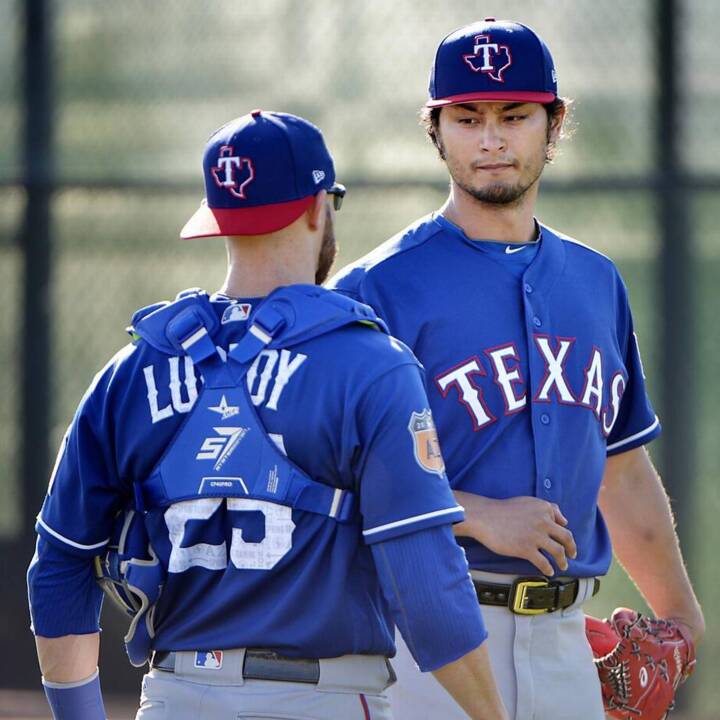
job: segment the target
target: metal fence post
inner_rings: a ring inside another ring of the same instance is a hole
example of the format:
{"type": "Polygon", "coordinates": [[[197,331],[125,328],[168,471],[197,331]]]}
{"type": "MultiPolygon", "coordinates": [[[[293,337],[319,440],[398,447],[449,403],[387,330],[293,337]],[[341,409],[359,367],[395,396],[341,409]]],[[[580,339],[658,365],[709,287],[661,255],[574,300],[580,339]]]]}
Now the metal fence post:
{"type": "Polygon", "coordinates": [[[21,371],[22,384],[20,416],[22,423],[20,461],[23,527],[26,533],[33,533],[34,519],[44,495],[49,465],[49,444],[51,408],[50,378],[51,264],[51,209],[54,169],[54,117],[52,49],[52,22],[49,0],[26,0],[23,55],[24,75],[22,88],[23,96],[23,166],[26,201],[20,239],[24,259],[23,300],[23,325],[21,371]]]}
{"type": "Polygon", "coordinates": [[[657,106],[657,145],[656,150],[658,177],[657,203],[661,250],[659,269],[662,320],[661,325],[661,363],[664,439],[662,463],[663,476],[678,520],[678,531],[685,546],[686,557],[690,557],[688,527],[690,519],[689,497],[695,475],[696,461],[694,398],[695,394],[694,309],[695,303],[692,280],[692,232],[688,193],[680,158],[682,91],[680,79],[682,48],[679,39],[681,0],[660,0],[658,7],[657,48],[658,87],[657,106]]]}

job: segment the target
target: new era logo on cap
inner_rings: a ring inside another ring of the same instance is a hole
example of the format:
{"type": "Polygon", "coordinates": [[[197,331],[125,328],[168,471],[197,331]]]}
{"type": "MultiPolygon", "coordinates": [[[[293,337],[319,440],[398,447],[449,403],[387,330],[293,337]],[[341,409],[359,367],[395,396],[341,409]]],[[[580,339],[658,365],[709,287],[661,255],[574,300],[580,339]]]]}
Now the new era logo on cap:
{"type": "Polygon", "coordinates": [[[336,181],[333,161],[319,129],[306,120],[291,114],[256,110],[223,126],[212,135],[206,146],[203,162],[206,196],[201,206],[181,231],[181,238],[218,236],[257,235],[275,232],[297,220],[311,204],[315,195],[321,190],[330,190],[336,181]]]}
{"type": "Polygon", "coordinates": [[[557,97],[557,82],[552,58],[546,45],[532,29],[519,23],[486,18],[485,20],[456,30],[443,39],[438,47],[430,77],[428,107],[436,107],[457,103],[485,101],[532,102],[549,103],[557,97]]]}

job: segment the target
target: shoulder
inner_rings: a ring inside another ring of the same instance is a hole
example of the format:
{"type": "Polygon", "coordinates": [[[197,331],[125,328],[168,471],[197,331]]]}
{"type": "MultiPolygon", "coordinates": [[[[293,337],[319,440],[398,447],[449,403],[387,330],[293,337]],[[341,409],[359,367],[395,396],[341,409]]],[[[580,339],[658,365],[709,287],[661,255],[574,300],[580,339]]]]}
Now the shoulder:
{"type": "Polygon", "coordinates": [[[552,233],[562,244],[565,257],[564,275],[572,280],[573,285],[586,296],[593,296],[598,311],[604,307],[614,314],[619,332],[623,334],[627,331],[630,306],[627,287],[617,267],[611,258],[574,238],[543,225],[543,232],[552,233]],[[602,297],[606,302],[600,302],[602,297]]]}
{"type": "Polygon", "coordinates": [[[158,362],[164,356],[143,340],[135,340],[118,351],[94,377],[85,395],[85,400],[92,398],[93,402],[105,405],[119,400],[122,396],[131,394],[135,385],[143,379],[143,368],[158,362]]]}
{"type": "Polygon", "coordinates": [[[401,366],[408,365],[420,368],[420,363],[408,346],[396,338],[369,325],[357,323],[340,328],[333,332],[310,341],[305,347],[315,356],[326,357],[329,363],[331,358],[342,358],[341,366],[343,375],[357,377],[365,384],[401,366]]]}
{"type": "Polygon", "coordinates": [[[597,269],[606,271],[615,274],[619,274],[613,260],[606,255],[573,237],[559,231],[546,225],[542,225],[543,233],[549,233],[559,239],[569,260],[573,262],[581,262],[597,269]]]}
{"type": "Polygon", "coordinates": [[[444,231],[434,220],[432,213],[419,219],[359,259],[343,268],[328,282],[328,286],[348,294],[362,296],[361,287],[368,278],[394,272],[408,261],[415,254],[425,249],[433,238],[444,231]]]}
{"type": "Polygon", "coordinates": [[[164,308],[168,307],[195,290],[181,292],[173,302],[161,301],[143,307],[134,312],[126,329],[131,341],[112,356],[102,369],[97,373],[85,395],[114,396],[128,392],[132,385],[140,381],[144,382],[144,368],[160,363],[167,365],[167,357],[178,354],[170,348],[167,352],[159,349],[136,332],[136,328],[143,322],[164,308]]]}

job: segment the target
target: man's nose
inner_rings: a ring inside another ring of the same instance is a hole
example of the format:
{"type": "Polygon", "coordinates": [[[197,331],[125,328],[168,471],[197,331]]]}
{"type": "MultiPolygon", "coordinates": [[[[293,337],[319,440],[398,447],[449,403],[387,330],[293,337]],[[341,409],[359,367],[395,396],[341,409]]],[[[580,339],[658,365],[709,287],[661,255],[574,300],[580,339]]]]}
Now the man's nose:
{"type": "Polygon", "coordinates": [[[493,120],[487,120],[482,126],[480,133],[480,146],[482,150],[489,152],[496,152],[505,149],[506,141],[501,127],[499,123],[493,120]]]}

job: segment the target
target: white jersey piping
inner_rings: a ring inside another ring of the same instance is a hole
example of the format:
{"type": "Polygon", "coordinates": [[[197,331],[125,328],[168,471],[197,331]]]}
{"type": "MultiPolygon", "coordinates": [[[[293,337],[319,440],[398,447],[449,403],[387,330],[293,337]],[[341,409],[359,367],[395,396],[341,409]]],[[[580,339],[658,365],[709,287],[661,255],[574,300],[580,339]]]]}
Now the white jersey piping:
{"type": "Polygon", "coordinates": [[[363,535],[367,536],[406,525],[423,520],[441,516],[464,510],[461,506],[457,505],[456,506],[411,517],[401,520],[389,523],[363,531],[363,535]]]}
{"type": "Polygon", "coordinates": [[[622,440],[607,446],[607,451],[613,450],[623,446],[653,431],[659,424],[659,420],[656,415],[654,422],[649,427],[622,440]]]}
{"type": "Polygon", "coordinates": [[[71,540],[63,536],[48,526],[39,515],[37,517],[37,521],[50,535],[73,547],[84,550],[91,550],[101,548],[109,542],[109,538],[99,543],[91,545],[84,545],[71,540]]]}

